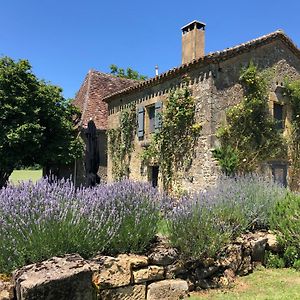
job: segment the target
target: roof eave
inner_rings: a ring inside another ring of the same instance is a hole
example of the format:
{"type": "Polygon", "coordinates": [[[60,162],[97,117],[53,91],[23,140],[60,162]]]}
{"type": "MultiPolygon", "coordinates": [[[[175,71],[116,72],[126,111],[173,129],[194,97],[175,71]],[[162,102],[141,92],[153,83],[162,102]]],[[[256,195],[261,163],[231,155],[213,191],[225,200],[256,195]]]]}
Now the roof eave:
{"type": "Polygon", "coordinates": [[[269,34],[236,46],[220,51],[210,53],[198,59],[169,70],[168,71],[134,86],[129,87],[103,98],[103,101],[107,102],[107,103],[117,97],[126,95],[131,93],[136,92],[148,87],[155,85],[168,79],[171,79],[178,76],[178,75],[182,75],[186,72],[192,67],[197,67],[203,65],[207,65],[213,63],[217,63],[228,59],[239,54],[244,52],[249,51],[258,47],[272,42],[278,38],[284,42],[300,59],[300,51],[290,38],[281,30],[278,30],[274,32],[269,34]]]}

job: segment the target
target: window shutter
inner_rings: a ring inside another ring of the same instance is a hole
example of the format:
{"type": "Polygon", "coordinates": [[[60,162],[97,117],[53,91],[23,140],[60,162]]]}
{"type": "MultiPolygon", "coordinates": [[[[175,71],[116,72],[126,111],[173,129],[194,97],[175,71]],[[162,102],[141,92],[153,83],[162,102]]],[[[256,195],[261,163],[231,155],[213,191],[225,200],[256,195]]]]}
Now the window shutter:
{"type": "Polygon", "coordinates": [[[162,126],[162,119],[161,115],[162,109],[162,102],[156,102],[155,105],[155,130],[158,131],[162,126]]]}
{"type": "Polygon", "coordinates": [[[138,133],[138,138],[143,138],[144,134],[144,122],[145,108],[143,107],[139,107],[138,112],[138,130],[137,135],[138,133]]]}

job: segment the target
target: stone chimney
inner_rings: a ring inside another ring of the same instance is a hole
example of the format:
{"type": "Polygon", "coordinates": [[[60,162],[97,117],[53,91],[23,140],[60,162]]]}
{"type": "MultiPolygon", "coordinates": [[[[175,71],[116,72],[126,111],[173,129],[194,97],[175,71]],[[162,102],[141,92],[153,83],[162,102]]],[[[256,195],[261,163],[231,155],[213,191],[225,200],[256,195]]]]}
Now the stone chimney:
{"type": "Polygon", "coordinates": [[[194,59],[197,59],[204,56],[205,34],[205,28],[206,24],[195,20],[181,28],[182,32],[182,64],[188,63],[194,59]]]}

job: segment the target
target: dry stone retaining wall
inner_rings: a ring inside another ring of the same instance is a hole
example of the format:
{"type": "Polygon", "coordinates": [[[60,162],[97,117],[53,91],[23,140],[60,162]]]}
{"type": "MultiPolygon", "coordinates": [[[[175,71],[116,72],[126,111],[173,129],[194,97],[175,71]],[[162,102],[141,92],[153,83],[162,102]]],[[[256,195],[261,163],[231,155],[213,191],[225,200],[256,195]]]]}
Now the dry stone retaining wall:
{"type": "Polygon", "coordinates": [[[88,261],[76,254],[62,257],[55,257],[43,262],[26,266],[14,272],[11,283],[0,282],[0,300],[14,299],[19,300],[130,300],[171,300],[182,299],[187,296],[190,291],[228,286],[233,283],[236,275],[246,275],[252,271],[256,264],[264,263],[265,250],[278,251],[278,247],[275,236],[267,232],[246,233],[224,249],[217,259],[209,259],[202,261],[181,262],[177,250],[169,246],[167,240],[160,236],[146,255],[123,254],[113,257],[99,255],[88,261]]]}

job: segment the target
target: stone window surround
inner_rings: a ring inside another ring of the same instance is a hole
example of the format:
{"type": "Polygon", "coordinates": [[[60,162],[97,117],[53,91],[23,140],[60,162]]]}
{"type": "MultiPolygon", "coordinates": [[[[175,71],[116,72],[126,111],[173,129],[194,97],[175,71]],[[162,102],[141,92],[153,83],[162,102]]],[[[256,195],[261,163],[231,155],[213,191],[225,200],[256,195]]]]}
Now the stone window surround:
{"type": "Polygon", "coordinates": [[[285,98],[283,94],[283,86],[277,84],[275,89],[274,90],[274,91],[269,93],[269,101],[268,105],[270,114],[274,117],[274,104],[277,104],[282,106],[283,110],[283,116],[282,120],[283,126],[282,132],[284,136],[285,134],[286,136],[288,128],[291,121],[290,118],[290,106],[285,98]]]}

